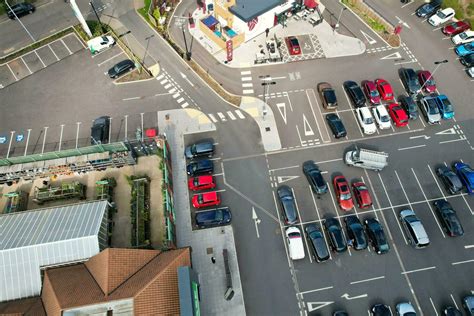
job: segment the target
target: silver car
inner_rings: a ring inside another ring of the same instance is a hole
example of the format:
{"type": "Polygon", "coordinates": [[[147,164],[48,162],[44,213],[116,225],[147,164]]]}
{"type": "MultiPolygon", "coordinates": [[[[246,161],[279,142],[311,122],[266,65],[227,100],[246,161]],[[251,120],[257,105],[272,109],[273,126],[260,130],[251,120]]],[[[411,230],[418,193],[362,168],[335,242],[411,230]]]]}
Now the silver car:
{"type": "Polygon", "coordinates": [[[441,116],[439,111],[437,97],[435,96],[425,96],[420,100],[422,111],[424,114],[426,119],[429,124],[440,124],[441,116]]]}
{"type": "Polygon", "coordinates": [[[410,244],[417,248],[422,248],[427,247],[430,243],[428,236],[421,222],[416,215],[412,210],[407,209],[400,212],[400,220],[404,228],[410,244]]]}
{"type": "Polygon", "coordinates": [[[402,302],[398,304],[397,303],[396,308],[397,314],[401,316],[416,316],[416,312],[414,308],[410,302],[402,302]]]}

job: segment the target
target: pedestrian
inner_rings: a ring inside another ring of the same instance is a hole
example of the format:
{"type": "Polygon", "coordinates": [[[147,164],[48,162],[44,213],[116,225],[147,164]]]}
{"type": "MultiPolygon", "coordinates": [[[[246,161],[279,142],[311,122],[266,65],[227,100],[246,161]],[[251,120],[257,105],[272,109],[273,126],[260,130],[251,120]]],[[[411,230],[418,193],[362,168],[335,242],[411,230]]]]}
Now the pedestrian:
{"type": "Polygon", "coordinates": [[[267,39],[268,38],[269,32],[269,28],[266,28],[265,31],[267,39]]]}
{"type": "Polygon", "coordinates": [[[215,257],[211,257],[211,261],[214,265],[216,262],[216,261],[215,257]]]}

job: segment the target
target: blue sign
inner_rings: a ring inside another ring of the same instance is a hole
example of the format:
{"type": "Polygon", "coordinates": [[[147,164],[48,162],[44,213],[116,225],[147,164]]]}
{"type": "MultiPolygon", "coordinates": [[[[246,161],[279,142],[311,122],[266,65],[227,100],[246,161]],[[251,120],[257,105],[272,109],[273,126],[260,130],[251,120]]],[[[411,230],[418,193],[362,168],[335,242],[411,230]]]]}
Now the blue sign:
{"type": "Polygon", "coordinates": [[[7,141],[7,137],[5,136],[0,136],[0,144],[5,144],[7,141]]]}
{"type": "Polygon", "coordinates": [[[18,134],[16,137],[16,142],[20,142],[23,141],[24,137],[24,135],[22,134],[18,134]]]}

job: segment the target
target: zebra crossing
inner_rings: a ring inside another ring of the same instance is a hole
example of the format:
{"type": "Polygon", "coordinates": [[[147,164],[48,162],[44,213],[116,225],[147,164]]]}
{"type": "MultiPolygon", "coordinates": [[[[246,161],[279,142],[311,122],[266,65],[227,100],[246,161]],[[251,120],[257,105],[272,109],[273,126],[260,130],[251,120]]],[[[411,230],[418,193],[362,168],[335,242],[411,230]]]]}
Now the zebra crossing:
{"type": "Polygon", "coordinates": [[[213,113],[209,113],[207,114],[213,123],[223,122],[227,122],[228,120],[233,121],[237,120],[238,119],[244,119],[246,118],[244,114],[243,114],[241,110],[233,110],[235,111],[230,111],[213,113]]]}
{"type": "Polygon", "coordinates": [[[183,108],[189,107],[189,103],[185,101],[185,99],[182,94],[182,93],[186,95],[187,96],[186,92],[184,92],[176,81],[163,69],[161,74],[160,75],[156,77],[156,79],[163,87],[168,93],[172,95],[173,99],[183,108]]]}
{"type": "Polygon", "coordinates": [[[241,78],[242,84],[243,94],[252,94],[254,93],[252,80],[251,71],[249,70],[245,70],[247,71],[241,71],[241,78]]]}

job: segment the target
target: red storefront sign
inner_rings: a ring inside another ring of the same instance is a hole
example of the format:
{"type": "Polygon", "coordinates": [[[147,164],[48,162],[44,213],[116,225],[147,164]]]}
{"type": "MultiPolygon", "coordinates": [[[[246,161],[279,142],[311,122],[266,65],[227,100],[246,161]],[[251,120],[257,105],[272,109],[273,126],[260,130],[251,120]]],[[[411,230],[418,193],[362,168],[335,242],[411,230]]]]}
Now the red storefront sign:
{"type": "Polygon", "coordinates": [[[227,40],[229,41],[226,41],[227,60],[228,62],[232,61],[233,57],[233,45],[232,40],[227,40]]]}

